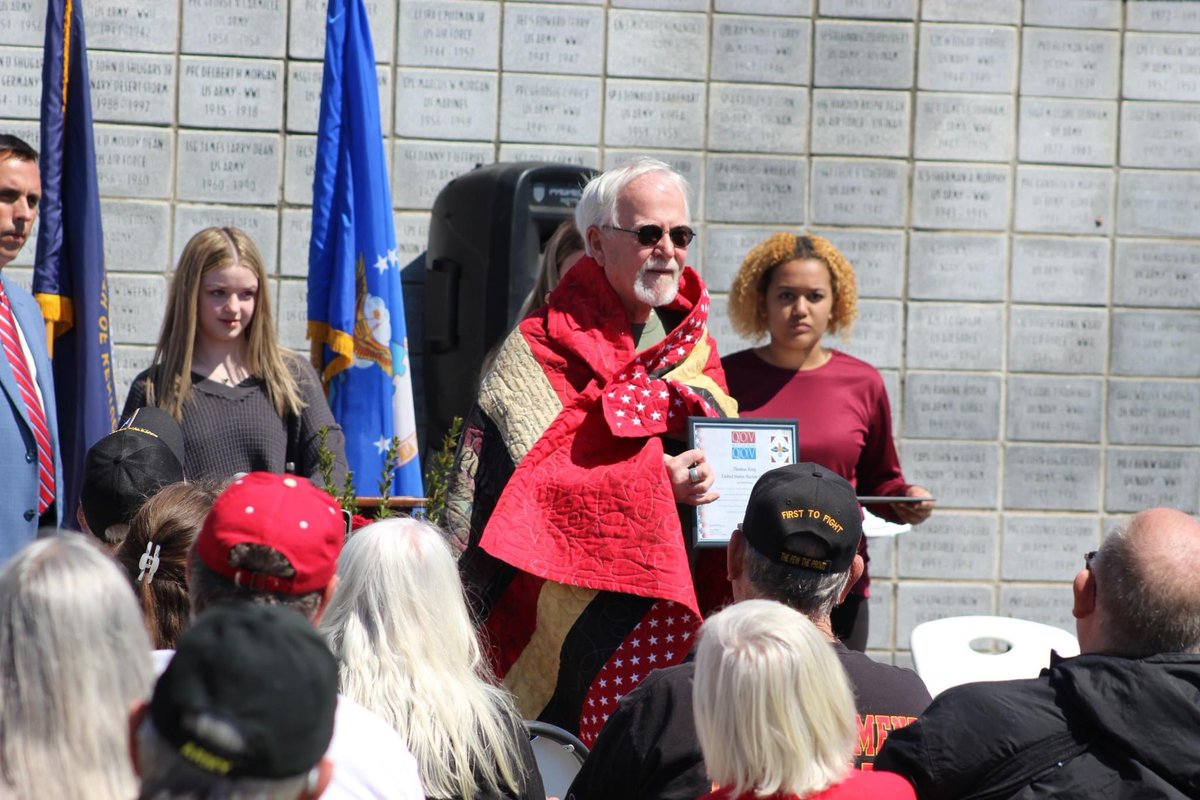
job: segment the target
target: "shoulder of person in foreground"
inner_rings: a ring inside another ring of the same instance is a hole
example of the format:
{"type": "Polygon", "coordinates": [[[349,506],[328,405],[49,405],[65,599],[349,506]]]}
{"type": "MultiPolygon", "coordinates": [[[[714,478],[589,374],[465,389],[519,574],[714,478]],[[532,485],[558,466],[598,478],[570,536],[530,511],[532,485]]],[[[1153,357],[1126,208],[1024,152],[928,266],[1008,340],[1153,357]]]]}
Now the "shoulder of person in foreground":
{"type": "Polygon", "coordinates": [[[326,755],[334,764],[334,773],[329,787],[322,795],[322,800],[374,800],[383,798],[401,800],[424,800],[425,794],[419,776],[416,762],[401,736],[380,717],[339,693],[336,712],[334,735],[326,755]]]}

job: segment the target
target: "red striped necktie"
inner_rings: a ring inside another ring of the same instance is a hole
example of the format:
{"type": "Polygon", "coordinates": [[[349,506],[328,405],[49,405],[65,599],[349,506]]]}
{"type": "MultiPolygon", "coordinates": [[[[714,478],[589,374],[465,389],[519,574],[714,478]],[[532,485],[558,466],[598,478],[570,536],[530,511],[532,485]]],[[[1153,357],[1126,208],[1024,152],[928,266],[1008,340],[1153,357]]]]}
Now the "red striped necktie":
{"type": "Polygon", "coordinates": [[[39,468],[39,495],[38,512],[43,514],[55,499],[55,480],[52,447],[46,418],[42,403],[37,393],[31,373],[22,348],[7,293],[0,283],[0,338],[27,412],[37,445],[39,468]]]}

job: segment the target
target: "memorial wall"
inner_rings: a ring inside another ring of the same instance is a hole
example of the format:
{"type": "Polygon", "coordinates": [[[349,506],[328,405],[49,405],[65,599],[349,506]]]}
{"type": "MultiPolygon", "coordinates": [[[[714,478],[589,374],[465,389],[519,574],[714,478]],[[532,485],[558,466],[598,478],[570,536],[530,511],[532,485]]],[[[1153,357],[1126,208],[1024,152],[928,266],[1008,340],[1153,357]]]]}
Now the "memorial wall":
{"type": "MultiPolygon", "coordinates": [[[[645,151],[671,162],[691,180],[694,225],[701,233],[690,255],[716,295],[712,326],[724,353],[744,347],[724,315],[723,297],[747,247],[779,228],[827,235],[852,258],[860,280],[860,316],[847,349],[883,370],[906,474],[936,493],[940,507],[928,524],[896,540],[872,542],[872,649],[903,651],[914,623],[963,612],[1011,614],[1071,627],[1069,582],[1105,530],[1127,512],[1155,504],[1200,509],[1200,1],[1075,0],[574,0],[369,0],[398,238],[406,266],[409,329],[420,369],[422,259],[430,205],[444,183],[481,163],[533,159],[606,166],[645,151]]],[[[191,233],[210,224],[237,224],[255,237],[270,267],[280,335],[287,345],[305,350],[305,273],[323,44],[323,0],[86,0],[87,34],[120,396],[152,354],[171,266],[191,233]]],[[[37,141],[44,0],[0,0],[0,128],[37,141]]],[[[11,269],[28,280],[32,246],[11,269]]]]}

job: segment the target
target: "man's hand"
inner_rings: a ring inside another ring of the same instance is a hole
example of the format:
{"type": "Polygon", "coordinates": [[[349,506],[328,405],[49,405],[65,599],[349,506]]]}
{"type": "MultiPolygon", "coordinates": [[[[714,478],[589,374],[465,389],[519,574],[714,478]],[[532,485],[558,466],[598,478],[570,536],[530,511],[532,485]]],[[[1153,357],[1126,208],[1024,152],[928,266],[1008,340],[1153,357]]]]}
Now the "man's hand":
{"type": "Polygon", "coordinates": [[[691,449],[677,456],[664,455],[664,465],[672,486],[674,497],[677,502],[695,506],[711,503],[720,497],[718,492],[710,491],[715,477],[712,470],[706,462],[702,449],[691,449]]]}
{"type": "MultiPolygon", "coordinates": [[[[891,507],[896,515],[905,523],[914,525],[922,523],[931,515],[935,505],[933,501],[918,503],[892,503],[891,507]]],[[[932,497],[929,491],[919,485],[911,485],[905,493],[910,497],[932,497]]]]}

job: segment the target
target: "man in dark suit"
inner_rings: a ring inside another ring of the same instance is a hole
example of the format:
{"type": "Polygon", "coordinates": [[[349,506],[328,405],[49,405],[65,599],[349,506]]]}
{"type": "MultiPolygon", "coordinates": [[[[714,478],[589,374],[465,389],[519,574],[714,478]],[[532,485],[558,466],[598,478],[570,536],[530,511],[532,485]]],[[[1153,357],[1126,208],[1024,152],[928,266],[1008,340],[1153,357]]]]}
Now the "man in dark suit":
{"type": "Polygon", "coordinates": [[[57,437],[54,391],[43,318],[35,299],[2,271],[19,253],[31,234],[41,196],[41,184],[36,150],[16,136],[0,135],[0,346],[0,392],[6,400],[0,407],[0,494],[5,498],[0,507],[0,564],[34,536],[41,525],[57,526],[60,521],[61,466],[57,437]]]}

